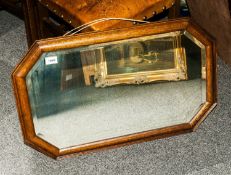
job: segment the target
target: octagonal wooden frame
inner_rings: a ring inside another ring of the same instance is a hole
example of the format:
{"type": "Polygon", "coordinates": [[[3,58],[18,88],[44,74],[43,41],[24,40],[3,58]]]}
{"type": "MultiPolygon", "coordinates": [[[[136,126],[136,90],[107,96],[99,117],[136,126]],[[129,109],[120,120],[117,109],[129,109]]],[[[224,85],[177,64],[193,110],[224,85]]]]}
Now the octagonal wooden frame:
{"type": "Polygon", "coordinates": [[[26,55],[16,67],[12,73],[12,79],[17,108],[22,131],[25,144],[26,144],[39,151],[55,159],[59,157],[63,157],[68,155],[79,154],[100,149],[114,147],[161,138],[194,131],[205,118],[210,111],[217,105],[217,69],[216,48],[214,39],[212,38],[195,24],[192,20],[184,18],[175,20],[140,25],[128,28],[115,29],[109,31],[85,33],[73,36],[60,37],[36,41],[26,55]],[[43,52],[55,51],[64,49],[108,42],[138,37],[177,31],[180,30],[186,30],[201,42],[206,47],[206,68],[207,74],[206,81],[206,101],[199,111],[189,123],[185,123],[178,125],[132,134],[115,138],[107,139],[81,145],[79,145],[63,149],[60,149],[44,140],[36,135],[32,118],[25,78],[27,74],[39,58],[43,52]]]}

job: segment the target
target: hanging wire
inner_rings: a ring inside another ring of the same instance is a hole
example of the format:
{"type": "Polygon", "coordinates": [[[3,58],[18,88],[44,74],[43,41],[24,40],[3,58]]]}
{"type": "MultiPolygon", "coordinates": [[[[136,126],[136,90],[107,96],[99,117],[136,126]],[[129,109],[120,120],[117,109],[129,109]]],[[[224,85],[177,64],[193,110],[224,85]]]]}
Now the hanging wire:
{"type": "Polygon", "coordinates": [[[114,20],[119,20],[132,22],[139,23],[150,23],[149,21],[145,21],[133,19],[125,18],[99,18],[101,19],[97,19],[92,21],[79,26],[69,31],[62,36],[72,35],[76,34],[85,29],[95,24],[100,23],[105,21],[114,20]]]}

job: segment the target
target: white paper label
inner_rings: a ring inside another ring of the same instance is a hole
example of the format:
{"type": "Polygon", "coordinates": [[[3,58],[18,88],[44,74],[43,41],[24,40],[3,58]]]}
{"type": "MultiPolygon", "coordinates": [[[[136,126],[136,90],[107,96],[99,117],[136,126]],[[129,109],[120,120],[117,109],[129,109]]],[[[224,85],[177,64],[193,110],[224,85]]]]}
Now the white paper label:
{"type": "Polygon", "coordinates": [[[57,56],[50,56],[45,58],[45,63],[46,65],[57,64],[58,63],[57,56]]]}
{"type": "Polygon", "coordinates": [[[67,76],[66,74],[66,81],[68,81],[72,79],[72,74],[68,74],[67,76]]]}

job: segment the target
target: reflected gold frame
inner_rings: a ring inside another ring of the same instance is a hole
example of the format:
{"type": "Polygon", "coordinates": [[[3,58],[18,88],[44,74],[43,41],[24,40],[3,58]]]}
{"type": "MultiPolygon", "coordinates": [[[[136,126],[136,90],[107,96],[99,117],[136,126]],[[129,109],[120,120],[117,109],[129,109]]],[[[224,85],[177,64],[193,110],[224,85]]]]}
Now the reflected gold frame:
{"type": "MultiPolygon", "coordinates": [[[[118,74],[108,75],[107,70],[107,62],[104,51],[103,49],[100,49],[101,54],[101,58],[100,62],[95,65],[96,69],[96,77],[95,86],[98,87],[103,87],[116,85],[121,84],[139,84],[150,83],[156,81],[172,81],[187,80],[187,72],[186,59],[186,55],[184,51],[180,46],[180,32],[172,32],[165,34],[161,34],[157,36],[149,36],[141,38],[143,39],[153,39],[167,37],[174,37],[173,41],[174,63],[174,68],[170,69],[157,70],[153,71],[146,71],[130,73],[126,73],[118,74]]],[[[112,44],[115,44],[122,43],[126,41],[120,41],[118,42],[112,44]]]]}
{"type": "Polygon", "coordinates": [[[189,19],[176,19],[178,20],[165,21],[136,26],[129,28],[124,28],[107,31],[89,33],[81,34],[74,36],[61,37],[42,40],[35,42],[26,55],[16,67],[12,73],[12,80],[18,113],[25,145],[26,144],[54,159],[64,157],[78,153],[80,154],[92,151],[114,147],[151,140],[157,139],[194,131],[206,117],[209,113],[217,104],[217,69],[216,48],[214,39],[205,32],[192,21],[189,19]],[[192,118],[190,122],[168,127],[141,132],[123,136],[74,146],[62,149],[60,149],[38,136],[35,132],[28,95],[26,83],[26,77],[29,72],[43,53],[48,52],[81,47],[91,45],[104,43],[121,40],[166,33],[179,31],[184,29],[196,38],[205,46],[206,54],[206,102],[201,107],[198,113],[192,118]]]}

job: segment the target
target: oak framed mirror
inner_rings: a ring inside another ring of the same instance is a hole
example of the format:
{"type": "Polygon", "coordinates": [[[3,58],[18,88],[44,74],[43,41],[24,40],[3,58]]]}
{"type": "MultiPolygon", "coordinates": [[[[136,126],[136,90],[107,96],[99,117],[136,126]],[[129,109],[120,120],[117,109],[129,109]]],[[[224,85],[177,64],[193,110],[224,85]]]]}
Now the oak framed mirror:
{"type": "Polygon", "coordinates": [[[26,55],[16,67],[12,74],[12,77],[18,112],[25,143],[50,157],[55,158],[77,153],[82,153],[99,149],[113,147],[175,135],[192,131],[202,122],[210,111],[216,106],[217,98],[216,67],[216,50],[214,40],[189,19],[176,20],[145,24],[132,27],[100,32],[95,32],[36,41],[26,55]]]}

